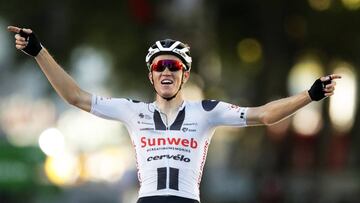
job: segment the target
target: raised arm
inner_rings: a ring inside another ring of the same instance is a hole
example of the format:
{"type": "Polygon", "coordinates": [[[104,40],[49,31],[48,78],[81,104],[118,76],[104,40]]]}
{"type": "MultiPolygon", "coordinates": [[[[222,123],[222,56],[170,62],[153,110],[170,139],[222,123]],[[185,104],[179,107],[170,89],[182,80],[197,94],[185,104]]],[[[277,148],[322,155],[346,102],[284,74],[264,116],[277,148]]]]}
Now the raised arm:
{"type": "Polygon", "coordinates": [[[35,58],[41,69],[55,90],[58,94],[62,98],[68,103],[88,112],[90,111],[91,107],[91,94],[81,89],[70,75],[66,73],[43,46],[39,42],[36,37],[30,29],[23,29],[13,26],[9,26],[8,31],[15,33],[16,44],[16,48],[35,58]]]}
{"type": "Polygon", "coordinates": [[[296,111],[305,106],[313,101],[318,101],[326,97],[333,95],[336,83],[333,79],[340,79],[341,76],[335,74],[317,79],[310,89],[310,90],[302,92],[296,95],[281,99],[270,102],[262,106],[249,108],[247,114],[247,125],[269,125],[274,124],[288,117],[296,112],[296,111]]]}

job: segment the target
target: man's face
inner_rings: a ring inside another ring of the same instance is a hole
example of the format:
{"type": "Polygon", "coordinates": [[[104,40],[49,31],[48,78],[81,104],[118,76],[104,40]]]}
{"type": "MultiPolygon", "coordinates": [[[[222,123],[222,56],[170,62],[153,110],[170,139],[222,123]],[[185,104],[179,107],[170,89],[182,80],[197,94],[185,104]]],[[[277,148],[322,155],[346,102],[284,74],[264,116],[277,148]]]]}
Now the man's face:
{"type": "MultiPolygon", "coordinates": [[[[177,93],[181,85],[182,79],[183,76],[183,81],[184,83],[188,80],[190,73],[182,70],[175,71],[171,71],[167,68],[161,72],[156,71],[152,69],[149,73],[149,78],[158,94],[163,97],[170,97],[177,93]]],[[[152,65],[157,63],[162,60],[174,60],[178,61],[182,63],[180,59],[178,57],[171,55],[160,55],[156,57],[155,57],[153,61],[152,60],[152,65]]]]}

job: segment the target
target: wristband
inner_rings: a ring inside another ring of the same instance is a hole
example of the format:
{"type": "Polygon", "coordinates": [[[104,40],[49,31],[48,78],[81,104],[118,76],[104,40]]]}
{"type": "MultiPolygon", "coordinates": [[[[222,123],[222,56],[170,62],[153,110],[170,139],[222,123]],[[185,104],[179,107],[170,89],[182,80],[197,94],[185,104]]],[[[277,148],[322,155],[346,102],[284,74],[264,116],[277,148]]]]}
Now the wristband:
{"type": "Polygon", "coordinates": [[[23,31],[23,29],[21,29],[19,33],[22,38],[23,36],[28,43],[27,46],[23,49],[21,50],[25,53],[34,57],[35,57],[38,55],[42,48],[42,46],[41,44],[34,33],[33,32],[29,34],[23,31]]]}

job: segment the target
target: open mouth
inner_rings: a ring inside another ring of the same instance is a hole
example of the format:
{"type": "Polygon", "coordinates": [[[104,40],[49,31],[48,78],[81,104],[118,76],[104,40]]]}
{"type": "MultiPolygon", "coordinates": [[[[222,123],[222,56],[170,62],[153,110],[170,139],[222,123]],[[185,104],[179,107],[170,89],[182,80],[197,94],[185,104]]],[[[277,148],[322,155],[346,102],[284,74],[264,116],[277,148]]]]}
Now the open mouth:
{"type": "Polygon", "coordinates": [[[161,84],[166,85],[174,84],[173,83],[173,81],[169,79],[163,79],[165,80],[161,80],[161,84]]]}

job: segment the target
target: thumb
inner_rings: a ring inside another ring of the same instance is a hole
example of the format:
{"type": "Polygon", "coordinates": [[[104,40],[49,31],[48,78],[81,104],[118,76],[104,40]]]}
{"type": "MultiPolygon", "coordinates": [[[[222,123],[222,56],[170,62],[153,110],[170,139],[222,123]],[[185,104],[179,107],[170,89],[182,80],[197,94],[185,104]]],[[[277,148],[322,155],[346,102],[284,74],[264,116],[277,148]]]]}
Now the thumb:
{"type": "Polygon", "coordinates": [[[31,29],[23,28],[22,31],[28,34],[31,34],[32,32],[32,30],[31,29]]]}
{"type": "Polygon", "coordinates": [[[332,79],[331,75],[329,75],[327,76],[322,77],[319,79],[323,82],[327,81],[331,81],[333,78],[332,79]]]}

